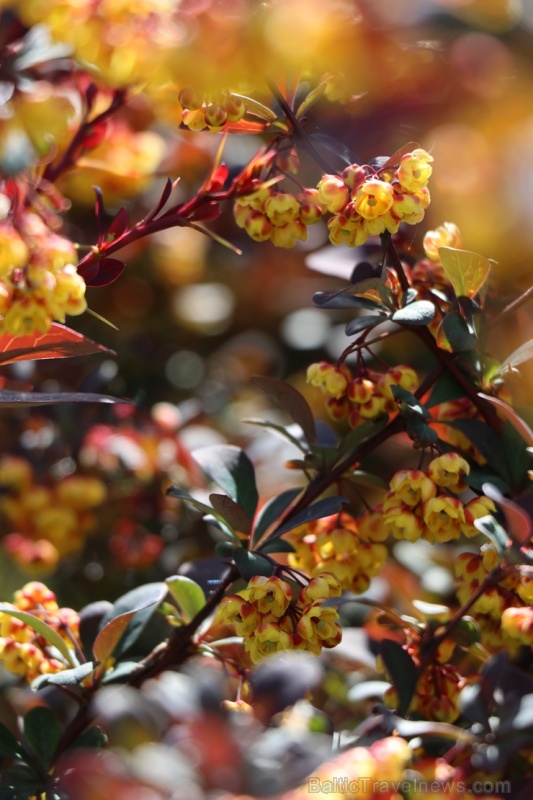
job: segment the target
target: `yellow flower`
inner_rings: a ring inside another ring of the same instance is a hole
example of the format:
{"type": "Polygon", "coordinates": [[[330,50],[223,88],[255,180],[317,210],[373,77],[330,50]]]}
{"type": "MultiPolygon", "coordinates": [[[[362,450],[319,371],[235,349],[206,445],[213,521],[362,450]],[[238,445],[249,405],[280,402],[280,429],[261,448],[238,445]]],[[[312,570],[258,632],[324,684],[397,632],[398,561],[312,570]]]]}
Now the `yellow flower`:
{"type": "Polygon", "coordinates": [[[422,470],[399,470],[392,478],[390,482],[390,490],[407,505],[414,508],[419,503],[436,496],[437,492],[437,488],[434,482],[422,470]]]}
{"type": "Polygon", "coordinates": [[[464,508],[465,516],[465,524],[461,526],[462,532],[465,536],[470,537],[476,536],[480,533],[473,524],[475,520],[496,512],[496,508],[494,502],[489,498],[485,496],[481,496],[475,498],[467,503],[464,508]]]}
{"type": "Polygon", "coordinates": [[[281,617],[287,609],[292,597],[292,590],[289,584],[277,577],[268,578],[264,576],[255,576],[248,582],[249,594],[249,601],[252,606],[258,610],[260,614],[272,614],[276,617],[281,617]]]}
{"type": "Polygon", "coordinates": [[[357,191],[355,199],[355,207],[358,213],[366,220],[371,220],[384,215],[390,210],[393,204],[394,195],[394,191],[390,183],[373,178],[361,185],[357,191]]]}
{"type": "Polygon", "coordinates": [[[337,367],[324,361],[311,364],[307,370],[307,382],[316,387],[322,389],[328,396],[339,399],[346,393],[351,376],[349,370],[345,367],[337,367]]]}
{"type": "Polygon", "coordinates": [[[396,176],[403,190],[412,193],[425,188],[432,173],[431,163],[433,159],[425,150],[418,148],[410,153],[404,155],[396,172],[396,176]]]}
{"type": "Polygon", "coordinates": [[[427,231],[423,240],[423,245],[426,256],[433,262],[440,263],[440,258],[437,250],[441,247],[461,248],[463,244],[461,234],[459,229],[454,223],[444,222],[443,225],[439,226],[434,230],[427,231]]]}
{"type": "Polygon", "coordinates": [[[469,474],[470,467],[467,461],[457,452],[450,452],[442,455],[432,460],[428,467],[428,475],[438,486],[447,488],[456,493],[460,493],[466,489],[466,485],[462,477],[469,474]]]}
{"type": "Polygon", "coordinates": [[[260,616],[256,609],[248,602],[238,595],[228,595],[222,600],[217,609],[215,617],[215,624],[234,624],[237,635],[245,637],[251,635],[258,625],[260,620],[260,616]]]}
{"type": "Polygon", "coordinates": [[[461,525],[465,523],[464,507],[459,499],[442,495],[440,495],[425,501],[422,508],[423,512],[423,518],[429,532],[427,538],[431,541],[445,542],[457,538],[461,531],[461,525]]]}
{"type": "Polygon", "coordinates": [[[266,201],[264,207],[264,211],[271,222],[277,226],[284,226],[297,218],[300,210],[300,205],[294,196],[288,193],[278,192],[272,194],[266,201]]]}
{"type": "Polygon", "coordinates": [[[342,592],[341,586],[335,577],[330,573],[326,572],[322,572],[311,580],[306,587],[301,590],[299,597],[299,602],[304,605],[326,599],[330,597],[338,597],[342,592]]]}
{"type": "Polygon", "coordinates": [[[318,201],[323,204],[330,213],[339,213],[349,201],[349,191],[342,179],[337,176],[325,174],[318,184],[318,201]]]}
{"type": "Polygon", "coordinates": [[[297,633],[304,639],[313,643],[334,639],[340,634],[340,628],[337,621],[339,617],[337,611],[333,608],[325,608],[317,604],[312,604],[305,607],[301,616],[297,624],[297,633]]]}
{"type": "Polygon", "coordinates": [[[395,538],[403,540],[416,541],[421,537],[424,532],[424,524],[420,517],[415,514],[410,507],[394,496],[387,496],[383,503],[383,518],[387,528],[395,538]]]}
{"type": "Polygon", "coordinates": [[[269,620],[262,620],[256,628],[254,633],[248,638],[244,640],[245,649],[249,654],[251,659],[254,663],[258,663],[266,657],[280,651],[285,651],[293,649],[293,641],[291,635],[286,631],[281,628],[279,624],[269,620]]]}

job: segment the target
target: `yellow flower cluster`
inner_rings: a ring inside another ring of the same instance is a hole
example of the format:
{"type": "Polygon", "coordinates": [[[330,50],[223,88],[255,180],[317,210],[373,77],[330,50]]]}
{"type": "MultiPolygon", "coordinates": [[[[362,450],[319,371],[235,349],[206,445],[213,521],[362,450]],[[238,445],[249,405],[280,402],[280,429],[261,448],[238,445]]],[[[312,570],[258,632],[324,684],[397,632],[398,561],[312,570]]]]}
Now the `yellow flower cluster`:
{"type": "Polygon", "coordinates": [[[424,150],[419,148],[402,156],[396,171],[385,168],[380,171],[369,171],[357,164],[349,165],[341,175],[324,175],[318,185],[319,200],[332,216],[328,222],[330,242],[335,245],[359,246],[365,243],[369,235],[379,235],[385,232],[396,233],[401,222],[416,224],[422,220],[430,201],[430,196],[427,184],[432,171],[431,163],[434,159],[424,150]]]}
{"type": "Polygon", "coordinates": [[[234,96],[227,92],[222,92],[217,95],[212,96],[200,95],[190,88],[180,91],[179,100],[183,108],[182,115],[182,121],[191,131],[198,131],[209,129],[212,133],[222,130],[227,123],[237,123],[243,118],[246,112],[246,104],[240,97],[234,96]]]}
{"type": "MultiPolygon", "coordinates": [[[[522,643],[533,647],[533,618],[530,612],[533,604],[533,579],[524,574],[513,572],[505,577],[496,585],[490,587],[477,599],[471,609],[483,632],[483,641],[486,646],[496,649],[503,647],[515,649],[522,643]]],[[[486,577],[501,561],[494,545],[490,543],[482,546],[479,553],[466,552],[459,554],[455,561],[455,573],[458,581],[457,596],[461,603],[466,603],[486,577]]]]}
{"type": "Polygon", "coordinates": [[[322,606],[322,601],[341,595],[341,588],[337,580],[330,573],[322,573],[311,580],[303,587],[294,602],[291,585],[278,577],[255,576],[249,580],[247,588],[236,594],[226,596],[220,604],[215,617],[215,624],[229,624],[234,626],[238,636],[243,636],[245,650],[253,663],[258,663],[266,657],[280,651],[295,650],[304,650],[318,656],[323,647],[332,648],[340,642],[342,636],[336,609],[322,606]]]}
{"type": "Polygon", "coordinates": [[[326,396],[326,411],[333,420],[347,419],[352,429],[365,421],[375,419],[383,413],[392,413],[398,409],[390,386],[398,386],[410,392],[414,391],[419,383],[418,375],[411,367],[404,365],[393,367],[381,374],[368,370],[354,377],[346,364],[338,366],[323,361],[311,364],[307,370],[307,380],[311,385],[321,389],[326,396]]]}
{"type": "Polygon", "coordinates": [[[88,476],[71,475],[51,486],[45,486],[36,482],[31,465],[25,459],[14,456],[6,456],[0,460],[0,484],[4,490],[0,498],[0,512],[13,531],[2,539],[3,547],[23,570],[41,573],[49,572],[54,569],[61,557],[79,552],[83,546],[87,535],[95,526],[95,519],[90,510],[100,505],[106,497],[106,487],[99,479],[88,476]]]}
{"type": "MultiPolygon", "coordinates": [[[[14,674],[23,676],[30,682],[40,675],[54,673],[64,670],[68,666],[56,657],[49,654],[47,643],[31,626],[5,612],[0,612],[0,659],[8,671],[14,674]]],[[[34,581],[27,584],[13,595],[12,611],[21,611],[29,613],[43,621],[60,634],[67,645],[72,649],[78,641],[79,615],[71,608],[59,608],[55,594],[42,583],[34,581]]]]}
{"type": "MultiPolygon", "coordinates": [[[[427,720],[452,723],[457,719],[460,713],[459,695],[465,683],[456,666],[452,664],[439,664],[433,663],[420,674],[409,710],[410,713],[417,713],[427,720]]],[[[395,709],[399,706],[396,688],[392,687],[385,692],[384,698],[385,704],[390,708],[395,709]]]]}
{"type": "Polygon", "coordinates": [[[456,496],[467,488],[463,478],[470,473],[469,463],[458,452],[449,452],[432,460],[426,471],[409,469],[397,471],[389,483],[389,490],[380,507],[385,527],[395,538],[413,541],[423,538],[433,543],[455,540],[462,534],[468,537],[476,536],[478,532],[474,525],[474,520],[496,511],[493,501],[484,496],[474,498],[465,504],[456,496]]]}
{"type": "Polygon", "coordinates": [[[262,188],[251,194],[239,198],[234,205],[234,215],[237,225],[245,230],[252,239],[259,242],[270,240],[276,247],[292,248],[298,240],[306,241],[307,236],[307,225],[317,223],[324,213],[318,198],[317,190],[305,189],[298,195],[277,191],[270,187],[262,188]]]}
{"type": "MultiPolygon", "coordinates": [[[[86,311],[85,282],[76,270],[77,254],[71,241],[52,232],[38,215],[32,212],[21,212],[14,224],[6,218],[0,221],[0,333],[8,333],[15,336],[48,331],[53,320],[65,322],[66,315],[78,315],[86,311]]],[[[5,205],[9,209],[9,200],[5,205]]]]}
{"type": "Polygon", "coordinates": [[[295,553],[288,553],[288,565],[313,577],[325,572],[331,573],[342,588],[357,593],[363,592],[368,588],[371,578],[378,575],[387,557],[387,549],[381,542],[388,534],[381,528],[374,528],[365,517],[359,522],[347,512],[342,512],[309,523],[288,533],[285,537],[295,549],[295,553]]]}

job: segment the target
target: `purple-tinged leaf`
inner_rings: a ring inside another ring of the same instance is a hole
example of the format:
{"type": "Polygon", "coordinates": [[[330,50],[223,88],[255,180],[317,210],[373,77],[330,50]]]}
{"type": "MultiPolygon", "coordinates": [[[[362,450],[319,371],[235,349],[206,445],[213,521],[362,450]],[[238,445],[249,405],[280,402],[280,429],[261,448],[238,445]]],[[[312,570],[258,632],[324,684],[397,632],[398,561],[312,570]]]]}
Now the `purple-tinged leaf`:
{"type": "Polygon", "coordinates": [[[84,277],[86,284],[93,287],[99,287],[108,285],[116,280],[121,275],[125,268],[125,264],[121,260],[109,257],[103,257],[98,263],[98,270],[95,276],[90,279],[84,277]]]}
{"type": "Polygon", "coordinates": [[[397,642],[389,639],[384,639],[381,646],[381,656],[386,669],[390,676],[396,690],[398,697],[398,707],[397,712],[399,716],[404,717],[407,713],[415,691],[419,675],[416,665],[409,653],[397,642]]]}
{"type": "Polygon", "coordinates": [[[289,507],[294,501],[298,495],[302,493],[303,487],[296,487],[285,491],[279,495],[269,500],[262,508],[258,514],[254,525],[253,544],[256,545],[267,530],[289,507]]]}
{"type": "Polygon", "coordinates": [[[93,186],[95,193],[95,217],[98,230],[99,231],[98,242],[100,245],[105,239],[104,209],[103,195],[99,186],[93,186]]]}
{"type": "Polygon", "coordinates": [[[284,523],[271,534],[268,539],[281,536],[283,534],[295,528],[321,518],[330,516],[340,511],[343,505],[346,501],[344,497],[336,496],[323,498],[297,514],[284,523]]]}
{"type": "Polygon", "coordinates": [[[315,422],[311,409],[303,396],[293,387],[289,384],[279,379],[271,377],[260,376],[252,378],[252,382],[268,395],[277,401],[282,408],[287,412],[294,422],[300,426],[308,442],[315,442],[317,438],[315,422]]]}
{"type": "Polygon", "coordinates": [[[258,502],[258,494],[256,486],[254,467],[247,455],[238,447],[230,445],[215,445],[194,450],[192,456],[208,477],[215,483],[240,506],[249,517],[253,518],[258,502]]]}
{"type": "Polygon", "coordinates": [[[243,534],[245,538],[250,534],[252,527],[252,521],[250,517],[236,502],[226,495],[216,494],[210,494],[209,499],[213,507],[228,523],[233,530],[239,534],[243,534]]]}
{"type": "Polygon", "coordinates": [[[7,408],[29,407],[62,403],[77,403],[81,402],[104,403],[129,403],[132,402],[126,399],[92,393],[74,393],[70,392],[58,393],[22,392],[4,390],[0,390],[0,406],[7,408]]]}

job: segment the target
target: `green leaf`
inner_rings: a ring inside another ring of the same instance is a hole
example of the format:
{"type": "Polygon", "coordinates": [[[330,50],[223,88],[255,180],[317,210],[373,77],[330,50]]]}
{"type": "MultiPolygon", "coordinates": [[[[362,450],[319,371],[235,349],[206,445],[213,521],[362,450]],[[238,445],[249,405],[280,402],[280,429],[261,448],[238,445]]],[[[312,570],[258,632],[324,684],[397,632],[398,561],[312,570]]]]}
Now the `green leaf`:
{"type": "Polygon", "coordinates": [[[413,697],[419,677],[417,668],[413,660],[407,651],[398,643],[392,640],[386,639],[382,641],[381,654],[386,669],[390,676],[398,695],[399,702],[397,711],[399,716],[404,717],[407,713],[413,697]]]}
{"type": "Polygon", "coordinates": [[[168,588],[165,583],[159,582],[141,586],[125,594],[114,603],[113,608],[103,621],[103,626],[95,640],[93,648],[94,657],[104,669],[108,659],[112,656],[117,657],[135,642],[148,622],[158,606],[168,592],[168,588]]]}
{"type": "Polygon", "coordinates": [[[24,758],[24,751],[22,746],[8,728],[2,723],[0,723],[0,756],[11,758],[19,757],[24,758]]]}
{"type": "Polygon", "coordinates": [[[95,662],[87,662],[73,669],[69,669],[54,673],[41,675],[34,680],[31,685],[33,690],[37,690],[49,685],[72,686],[80,684],[83,679],[93,672],[96,666],[95,662]]]}
{"type": "Polygon", "coordinates": [[[343,505],[346,501],[344,497],[336,496],[323,498],[297,514],[274,531],[276,538],[289,531],[299,526],[320,518],[329,516],[340,511],[343,505]]]}
{"type": "Polygon", "coordinates": [[[205,606],[206,602],[205,594],[201,586],[191,579],[185,576],[176,575],[166,579],[166,583],[182,614],[183,618],[186,623],[191,621],[201,609],[205,606]]]}
{"type": "Polygon", "coordinates": [[[383,278],[371,277],[358,282],[349,286],[345,291],[347,294],[355,296],[359,298],[364,298],[374,302],[380,302],[386,309],[392,309],[394,305],[394,296],[391,289],[383,278]]]}
{"type": "Polygon", "coordinates": [[[411,303],[398,310],[392,315],[391,320],[397,324],[406,325],[424,326],[430,324],[434,317],[435,313],[435,307],[432,302],[425,300],[420,300],[411,303]]]}
{"type": "Polygon", "coordinates": [[[506,456],[507,463],[511,479],[511,485],[514,494],[529,485],[528,471],[531,465],[530,457],[527,451],[527,444],[517,429],[510,421],[506,421],[503,430],[501,437],[506,456]]]}
{"type": "Polygon", "coordinates": [[[252,520],[244,511],[241,507],[234,502],[231,498],[225,495],[215,494],[210,494],[209,499],[215,511],[222,515],[229,525],[235,532],[243,534],[248,537],[251,532],[252,526],[252,520]]]}
{"type": "Polygon", "coordinates": [[[445,337],[453,352],[460,353],[475,350],[477,346],[477,342],[475,337],[471,332],[465,320],[457,312],[450,312],[444,317],[439,328],[443,330],[445,337]]]}
{"type": "Polygon", "coordinates": [[[99,749],[103,748],[107,745],[108,739],[106,735],[102,729],[96,726],[92,726],[84,731],[70,744],[69,749],[99,749]]]}
{"type": "Polygon", "coordinates": [[[478,449],[487,461],[490,466],[494,469],[507,484],[512,485],[512,478],[508,469],[505,451],[501,438],[485,423],[480,420],[470,419],[458,419],[460,420],[443,421],[442,424],[448,425],[461,431],[476,449],[478,449]]]}
{"type": "Polygon", "coordinates": [[[406,428],[406,432],[417,447],[426,447],[436,443],[439,438],[437,432],[430,427],[426,421],[417,415],[411,415],[407,417],[406,428]]]}
{"type": "Polygon", "coordinates": [[[192,455],[208,477],[215,483],[241,507],[248,516],[253,517],[258,503],[258,494],[256,486],[254,468],[248,456],[238,447],[231,445],[215,445],[206,447],[193,451],[192,455]]]}
{"type": "Polygon", "coordinates": [[[387,318],[383,316],[368,315],[355,318],[346,324],[345,331],[346,336],[351,336],[363,330],[375,327],[384,322],[387,318]]]}
{"type": "Polygon", "coordinates": [[[301,119],[304,115],[325,93],[327,86],[327,82],[325,80],[319,84],[307,95],[298,108],[296,112],[296,118],[301,119]]]}
{"type": "Polygon", "coordinates": [[[24,718],[24,735],[28,743],[36,757],[38,762],[44,771],[48,771],[52,762],[61,738],[61,727],[57,719],[53,713],[49,708],[42,706],[37,706],[29,711],[24,718]]]}
{"type": "Polygon", "coordinates": [[[509,538],[505,530],[498,523],[493,516],[488,515],[477,519],[473,521],[474,526],[482,533],[494,544],[499,555],[503,556],[508,549],[509,543],[509,538]]]}
{"type": "Polygon", "coordinates": [[[281,494],[271,499],[262,507],[257,516],[254,527],[252,542],[255,545],[272,524],[277,520],[303,490],[300,486],[287,490],[281,494]]]}
{"type": "Polygon", "coordinates": [[[301,428],[307,441],[310,443],[317,441],[317,436],[314,418],[311,409],[303,396],[292,386],[284,381],[271,377],[263,377],[252,377],[252,382],[267,394],[278,402],[281,407],[285,410],[294,422],[298,424],[301,428]]]}
{"type": "Polygon", "coordinates": [[[223,558],[227,558],[232,557],[233,552],[235,548],[234,544],[228,541],[218,542],[215,546],[215,552],[218,557],[223,558]]]}
{"type": "Polygon", "coordinates": [[[440,247],[438,252],[444,271],[451,283],[457,296],[465,296],[472,298],[477,294],[484,284],[490,272],[491,265],[488,259],[478,254],[469,251],[446,247],[440,247]]]}
{"type": "Polygon", "coordinates": [[[236,567],[241,575],[245,580],[250,580],[253,576],[260,575],[268,577],[272,575],[274,568],[274,564],[268,559],[263,556],[259,553],[251,552],[242,548],[235,548],[233,555],[236,567]]]}
{"type": "Polygon", "coordinates": [[[528,546],[531,539],[532,529],[532,520],[529,514],[515,502],[504,497],[499,488],[488,483],[484,483],[482,487],[484,494],[500,506],[504,513],[507,531],[508,534],[514,543],[521,547],[528,546]]]}
{"type": "Polygon", "coordinates": [[[0,612],[4,613],[21,620],[43,637],[47,642],[58,650],[65,659],[69,665],[74,666],[73,653],[61,636],[52,628],[46,623],[30,613],[15,609],[10,605],[6,603],[0,603],[0,612]]]}
{"type": "Polygon", "coordinates": [[[295,426],[294,425],[286,426],[274,423],[269,421],[252,418],[242,420],[244,423],[266,428],[279,434],[285,439],[293,444],[304,453],[307,453],[307,448],[303,445],[302,440],[297,438],[293,433],[295,426]]]}
{"type": "Polygon", "coordinates": [[[165,492],[166,496],[171,496],[181,500],[191,505],[202,513],[206,517],[214,517],[217,522],[220,523],[221,528],[226,534],[234,539],[238,539],[228,526],[226,520],[223,515],[218,512],[213,508],[191,496],[186,491],[175,485],[171,485],[165,492]]]}

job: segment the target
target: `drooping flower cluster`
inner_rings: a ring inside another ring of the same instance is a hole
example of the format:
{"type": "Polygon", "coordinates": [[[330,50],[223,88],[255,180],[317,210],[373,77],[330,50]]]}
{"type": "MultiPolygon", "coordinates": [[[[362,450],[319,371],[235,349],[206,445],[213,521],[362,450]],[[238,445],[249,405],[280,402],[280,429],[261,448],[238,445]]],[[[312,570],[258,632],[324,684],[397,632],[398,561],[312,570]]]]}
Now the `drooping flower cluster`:
{"type": "Polygon", "coordinates": [[[240,197],[234,205],[234,214],[237,225],[245,230],[252,239],[259,242],[270,240],[276,247],[292,248],[298,240],[306,241],[307,235],[307,226],[318,222],[324,213],[319,199],[317,190],[305,189],[297,195],[286,192],[277,191],[270,187],[262,188],[251,194],[240,197]]]}
{"type": "Polygon", "coordinates": [[[369,235],[379,235],[385,232],[397,233],[401,222],[416,224],[422,220],[430,201],[430,196],[427,184],[432,171],[431,163],[434,159],[424,150],[420,148],[403,155],[396,170],[385,167],[377,171],[354,164],[346,168],[341,175],[324,175],[318,185],[319,199],[331,216],[328,225],[330,242],[335,245],[359,246],[365,243],[369,235]]]}
{"type": "Polygon", "coordinates": [[[66,315],[78,315],[86,311],[85,282],[75,269],[78,258],[76,250],[71,241],[51,231],[39,215],[28,211],[18,214],[13,221],[10,215],[10,200],[4,195],[0,195],[0,333],[21,335],[48,331],[53,320],[65,322],[66,315]]]}
{"type": "Polygon", "coordinates": [[[235,625],[236,634],[243,637],[245,650],[254,664],[277,652],[291,650],[304,650],[318,656],[323,647],[333,648],[341,641],[342,633],[338,621],[338,613],[334,608],[322,606],[323,600],[341,595],[341,588],[335,577],[328,573],[321,573],[309,581],[294,601],[292,585],[278,577],[256,576],[250,579],[246,589],[236,594],[226,596],[220,604],[214,622],[235,625]]]}
{"type": "Polygon", "coordinates": [[[243,118],[247,110],[245,101],[239,97],[228,92],[221,92],[214,96],[201,95],[192,89],[188,88],[182,90],[179,95],[179,101],[183,107],[182,116],[182,123],[191,130],[198,131],[209,129],[212,133],[222,130],[227,123],[237,123],[243,118]]]}
{"type": "Polygon", "coordinates": [[[325,572],[332,573],[342,588],[357,593],[363,592],[368,588],[371,578],[378,575],[387,557],[387,548],[381,543],[387,536],[387,532],[382,528],[375,528],[365,522],[360,522],[345,511],[309,523],[288,533],[285,537],[294,548],[295,552],[287,554],[289,565],[313,577],[325,572]]]}
{"type": "Polygon", "coordinates": [[[73,475],[66,477],[54,484],[44,485],[37,481],[30,463],[21,457],[5,456],[0,462],[0,485],[4,491],[0,497],[0,512],[13,532],[3,538],[2,545],[23,570],[38,573],[49,572],[54,569],[61,557],[77,553],[82,549],[86,538],[95,525],[95,518],[91,510],[99,506],[106,497],[106,485],[96,477],[73,475]]]}
{"type": "MultiPolygon", "coordinates": [[[[27,623],[5,612],[0,612],[0,659],[8,671],[14,674],[23,676],[30,682],[40,675],[54,673],[64,670],[67,666],[58,656],[56,651],[51,655],[46,640],[27,623]]],[[[69,648],[74,649],[74,644],[78,644],[79,617],[75,611],[69,608],[60,608],[54,593],[41,583],[33,581],[27,584],[13,595],[12,610],[26,612],[43,621],[60,635],[69,648]]]]}
{"type": "MultiPolygon", "coordinates": [[[[513,571],[501,579],[498,583],[487,588],[474,603],[471,610],[483,632],[483,642],[487,647],[497,649],[504,647],[514,649],[522,643],[533,647],[533,631],[531,609],[533,602],[533,579],[525,574],[513,571]]],[[[491,571],[500,564],[501,558],[492,542],[482,546],[479,552],[463,552],[456,558],[454,567],[458,583],[456,591],[460,602],[465,604],[491,571]]]]}
{"type": "Polygon", "coordinates": [[[313,386],[320,388],[326,396],[326,410],[331,418],[337,420],[347,419],[351,427],[355,428],[364,421],[375,419],[382,414],[396,412],[397,406],[390,386],[398,386],[407,391],[413,392],[419,384],[418,376],[412,368],[406,365],[400,365],[390,368],[384,373],[380,374],[367,369],[354,376],[346,363],[338,366],[322,361],[310,365],[307,370],[307,381],[313,386]]]}
{"type": "Polygon", "coordinates": [[[391,479],[388,492],[379,508],[385,527],[395,538],[416,541],[421,537],[433,543],[455,540],[462,534],[469,538],[478,534],[473,521],[496,511],[493,501],[484,496],[474,498],[465,504],[457,497],[467,488],[463,478],[469,474],[470,468],[468,463],[458,452],[448,452],[432,460],[426,470],[399,470],[391,479]]]}

